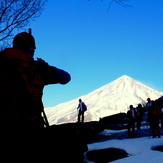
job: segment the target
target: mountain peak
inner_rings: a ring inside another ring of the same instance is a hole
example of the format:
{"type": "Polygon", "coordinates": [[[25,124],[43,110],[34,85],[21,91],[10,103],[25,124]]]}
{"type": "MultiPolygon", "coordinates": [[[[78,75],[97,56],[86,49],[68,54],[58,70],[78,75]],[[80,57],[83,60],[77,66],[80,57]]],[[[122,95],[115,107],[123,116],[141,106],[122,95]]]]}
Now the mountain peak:
{"type": "Polygon", "coordinates": [[[119,79],[124,79],[122,80],[130,79],[134,80],[134,79],[126,75],[124,75],[118,78],[119,79]]]}
{"type": "Polygon", "coordinates": [[[123,75],[119,78],[130,78],[130,77],[126,75],[123,75]]]}

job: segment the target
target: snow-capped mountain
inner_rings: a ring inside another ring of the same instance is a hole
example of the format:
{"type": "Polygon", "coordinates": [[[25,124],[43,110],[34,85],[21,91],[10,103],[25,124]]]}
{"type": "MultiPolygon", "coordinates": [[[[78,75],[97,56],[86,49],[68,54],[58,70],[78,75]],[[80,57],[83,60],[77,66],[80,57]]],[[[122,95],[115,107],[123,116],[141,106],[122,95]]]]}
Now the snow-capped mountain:
{"type": "Polygon", "coordinates": [[[50,124],[58,124],[72,122],[76,122],[77,120],[78,111],[77,108],[78,104],[78,100],[81,98],[83,102],[87,105],[87,110],[85,113],[85,121],[98,121],[101,116],[101,118],[103,117],[122,112],[127,112],[128,108],[129,110],[129,105],[133,105],[135,107],[140,103],[145,103],[147,98],[149,97],[154,100],[162,96],[163,96],[163,93],[155,90],[129,77],[125,75],[110,83],[105,85],[86,95],[79,97],[78,98],[65,103],[60,104],[54,107],[46,108],[45,109],[48,119],[50,124]]]}

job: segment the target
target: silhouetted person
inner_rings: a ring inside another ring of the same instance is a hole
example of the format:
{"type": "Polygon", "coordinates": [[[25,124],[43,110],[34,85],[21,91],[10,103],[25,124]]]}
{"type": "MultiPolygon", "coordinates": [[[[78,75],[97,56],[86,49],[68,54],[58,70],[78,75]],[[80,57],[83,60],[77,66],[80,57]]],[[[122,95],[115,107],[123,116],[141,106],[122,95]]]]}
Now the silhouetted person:
{"type": "Polygon", "coordinates": [[[42,99],[43,89],[45,85],[58,83],[63,84],[67,84],[70,80],[70,75],[66,72],[50,65],[40,58],[35,61],[33,57],[35,49],[36,49],[34,37],[31,34],[24,32],[18,34],[14,37],[13,44],[13,48],[6,48],[4,51],[0,52],[0,101],[1,99],[0,108],[1,136],[1,141],[3,141],[4,146],[0,146],[5,156],[8,155],[5,159],[12,159],[12,161],[20,161],[22,158],[31,160],[39,158],[45,156],[45,150],[41,147],[47,144],[44,140],[45,139],[44,128],[44,120],[42,116],[43,106],[42,99]]]}
{"type": "Polygon", "coordinates": [[[141,124],[143,120],[143,117],[145,110],[140,103],[139,105],[138,103],[138,107],[136,109],[136,118],[137,126],[137,130],[141,130],[141,124]]]}
{"type": "Polygon", "coordinates": [[[135,108],[133,108],[133,105],[130,105],[130,109],[127,113],[127,116],[129,120],[128,123],[128,137],[130,138],[134,138],[135,134],[135,128],[136,114],[135,108]],[[132,127],[132,132],[130,132],[130,130],[132,127]]]}
{"type": "Polygon", "coordinates": [[[84,113],[87,109],[87,108],[84,102],[83,103],[81,99],[79,99],[79,104],[77,108],[78,109],[79,109],[78,117],[78,121],[79,123],[82,122],[83,124],[84,120],[84,113]],[[82,116],[82,120],[81,118],[82,116]],[[80,121],[80,119],[81,119],[81,120],[80,121]]]}
{"type": "Polygon", "coordinates": [[[148,103],[147,101],[146,105],[146,109],[148,112],[148,109],[151,105],[152,107],[152,102],[150,98],[147,98],[148,103]]]}
{"type": "Polygon", "coordinates": [[[160,108],[160,116],[161,124],[161,128],[163,128],[163,110],[162,112],[163,104],[163,96],[158,99],[156,101],[157,106],[160,108]]]}
{"type": "Polygon", "coordinates": [[[160,139],[161,131],[159,125],[159,120],[161,113],[160,108],[158,107],[156,102],[154,101],[152,101],[152,105],[149,109],[148,112],[150,127],[152,131],[153,137],[154,138],[156,137],[156,133],[157,131],[157,135],[160,139]]]}

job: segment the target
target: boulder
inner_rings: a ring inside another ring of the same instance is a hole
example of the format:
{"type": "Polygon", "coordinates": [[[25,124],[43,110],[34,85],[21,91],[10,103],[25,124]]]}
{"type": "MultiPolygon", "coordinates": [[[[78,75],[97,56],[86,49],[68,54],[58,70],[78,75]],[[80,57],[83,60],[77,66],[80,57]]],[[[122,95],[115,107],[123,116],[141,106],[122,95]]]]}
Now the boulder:
{"type": "Polygon", "coordinates": [[[93,150],[86,153],[87,159],[90,161],[92,161],[96,163],[106,163],[119,159],[123,158],[128,157],[128,153],[125,151],[121,149],[115,148],[105,148],[107,149],[93,150]]]}
{"type": "Polygon", "coordinates": [[[161,146],[155,146],[151,147],[151,150],[155,150],[158,151],[163,152],[163,145],[159,145],[161,146]]]}
{"type": "Polygon", "coordinates": [[[128,120],[127,115],[126,113],[118,113],[120,114],[116,114],[102,118],[100,120],[101,124],[102,122],[103,124],[104,125],[106,129],[111,129],[116,130],[125,129],[127,128],[126,124],[128,120]]]}
{"type": "Polygon", "coordinates": [[[57,125],[50,126],[47,130],[47,134],[49,134],[49,140],[47,141],[49,144],[49,149],[53,149],[52,150],[48,152],[56,159],[54,160],[60,160],[60,163],[70,162],[73,163],[83,163],[84,161],[84,155],[83,155],[88,149],[87,144],[89,140],[100,132],[104,130],[104,129],[100,123],[98,122],[88,122],[86,123],[69,123],[65,124],[57,125]]]}

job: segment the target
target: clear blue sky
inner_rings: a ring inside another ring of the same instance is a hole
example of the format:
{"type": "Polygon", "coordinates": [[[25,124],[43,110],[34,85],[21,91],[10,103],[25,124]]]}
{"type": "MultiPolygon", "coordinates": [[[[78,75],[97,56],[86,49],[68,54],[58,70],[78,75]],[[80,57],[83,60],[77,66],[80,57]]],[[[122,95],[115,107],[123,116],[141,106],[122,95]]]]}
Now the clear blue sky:
{"type": "Polygon", "coordinates": [[[114,80],[123,75],[127,75],[159,91],[163,91],[163,7],[163,0],[130,0],[125,2],[134,8],[125,8],[114,3],[112,5],[108,14],[107,12],[110,0],[103,0],[103,3],[99,0],[49,0],[41,16],[34,21],[26,30],[30,27],[36,40],[37,46],[35,57],[39,57],[42,58],[51,65],[58,67],[70,73],[72,78],[71,82],[66,85],[58,85],[60,84],[46,86],[44,90],[43,101],[45,107],[50,107],[79,97],[79,96],[87,94],[96,89],[114,80]]]}

